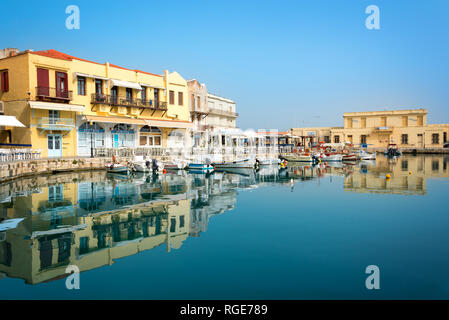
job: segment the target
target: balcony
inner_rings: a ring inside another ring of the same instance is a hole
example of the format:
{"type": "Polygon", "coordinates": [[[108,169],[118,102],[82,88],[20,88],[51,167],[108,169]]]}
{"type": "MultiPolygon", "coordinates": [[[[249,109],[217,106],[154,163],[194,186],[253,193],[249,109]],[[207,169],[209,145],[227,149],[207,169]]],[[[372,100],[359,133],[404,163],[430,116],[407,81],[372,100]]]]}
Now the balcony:
{"type": "Polygon", "coordinates": [[[36,87],[36,96],[37,100],[62,100],[66,102],[71,101],[73,96],[73,92],[69,90],[64,90],[56,88],[52,88],[48,87],[47,87],[40,86],[36,87]]]}
{"type": "Polygon", "coordinates": [[[42,117],[37,119],[37,128],[42,130],[49,131],[70,131],[75,128],[75,124],[72,118],[56,118],[42,117]]]}
{"type": "Polygon", "coordinates": [[[114,107],[121,107],[138,108],[142,109],[140,115],[146,110],[150,110],[154,112],[159,111],[167,112],[167,103],[158,101],[149,100],[137,99],[126,97],[110,95],[102,94],[92,94],[91,103],[95,105],[98,104],[106,105],[110,106],[110,113],[114,107]]]}
{"type": "Polygon", "coordinates": [[[196,106],[191,107],[193,106],[190,107],[190,112],[193,113],[203,114],[207,115],[209,112],[207,106],[200,106],[194,105],[196,106]]]}
{"type": "Polygon", "coordinates": [[[219,109],[213,108],[209,108],[209,114],[219,115],[223,116],[237,118],[239,114],[231,111],[227,111],[219,109]]]}

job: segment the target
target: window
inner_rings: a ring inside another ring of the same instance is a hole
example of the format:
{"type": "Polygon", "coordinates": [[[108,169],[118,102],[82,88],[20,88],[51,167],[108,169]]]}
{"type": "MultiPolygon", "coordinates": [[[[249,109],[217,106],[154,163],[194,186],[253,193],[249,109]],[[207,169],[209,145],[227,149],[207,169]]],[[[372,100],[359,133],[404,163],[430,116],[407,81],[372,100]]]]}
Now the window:
{"type": "Polygon", "coordinates": [[[447,132],[444,132],[443,135],[443,143],[446,143],[447,141],[447,132]]]}
{"type": "Polygon", "coordinates": [[[387,118],[385,117],[381,117],[381,127],[386,127],[387,125],[387,118]]]}
{"type": "Polygon", "coordinates": [[[334,138],[334,143],[340,143],[340,139],[339,135],[335,135],[334,138]]]}
{"type": "Polygon", "coordinates": [[[178,92],[178,105],[182,106],[183,104],[183,94],[182,92],[178,92]]]}
{"type": "Polygon", "coordinates": [[[324,142],[326,143],[330,143],[331,141],[330,136],[324,136],[324,142]]]}
{"type": "Polygon", "coordinates": [[[408,171],[408,160],[402,160],[401,163],[401,167],[402,171],[408,171]]]}
{"type": "Polygon", "coordinates": [[[401,142],[403,145],[407,145],[408,143],[408,134],[402,134],[401,138],[401,142]]]}
{"type": "Polygon", "coordinates": [[[433,160],[432,163],[432,171],[439,171],[439,160],[433,160]]]}
{"type": "Polygon", "coordinates": [[[418,126],[423,126],[423,116],[418,116],[417,123],[418,126]]]}
{"type": "Polygon", "coordinates": [[[361,118],[361,128],[366,128],[366,118],[361,118]]]}
{"type": "Polygon", "coordinates": [[[352,118],[347,118],[347,128],[352,128],[352,124],[353,124],[352,118]]]}
{"type": "Polygon", "coordinates": [[[59,121],[60,117],[60,111],[58,110],[49,110],[49,124],[55,124],[59,121]]]}
{"type": "Polygon", "coordinates": [[[197,100],[197,107],[200,108],[201,108],[201,99],[198,95],[197,100]]]}
{"type": "Polygon", "coordinates": [[[348,135],[348,140],[352,145],[353,141],[353,136],[352,135],[348,135]]]}
{"type": "Polygon", "coordinates": [[[126,100],[130,102],[132,101],[132,89],[130,88],[126,88],[126,100]]]}
{"type": "Polygon", "coordinates": [[[407,116],[403,116],[402,119],[402,125],[403,127],[407,127],[408,125],[408,118],[407,116]]]}
{"type": "Polygon", "coordinates": [[[173,91],[169,91],[169,104],[173,105],[174,103],[174,102],[175,98],[174,100],[175,92],[173,91]]]}
{"type": "Polygon", "coordinates": [[[140,129],[139,146],[154,147],[161,147],[162,134],[160,129],[156,127],[145,126],[140,129]]]}
{"type": "Polygon", "coordinates": [[[79,241],[80,241],[79,253],[82,254],[88,253],[89,251],[89,237],[80,237],[79,241]]]}
{"type": "Polygon", "coordinates": [[[8,92],[9,90],[9,76],[8,71],[2,71],[1,74],[1,80],[0,78],[1,84],[1,91],[4,92],[8,92]]]}
{"type": "Polygon", "coordinates": [[[365,135],[361,135],[360,139],[360,143],[362,144],[366,144],[367,142],[367,136],[365,135]]]}
{"type": "Polygon", "coordinates": [[[98,79],[96,79],[95,82],[95,93],[98,94],[103,94],[103,87],[102,80],[98,79]]]}
{"type": "Polygon", "coordinates": [[[438,133],[434,133],[433,135],[432,133],[432,144],[439,144],[439,135],[438,133]]]}
{"type": "Polygon", "coordinates": [[[85,96],[86,94],[85,89],[86,79],[87,78],[78,76],[77,80],[78,90],[78,95],[80,95],[85,96]]]}
{"type": "Polygon", "coordinates": [[[142,101],[146,101],[147,97],[146,91],[147,89],[146,87],[142,87],[141,94],[141,99],[142,101]]]}

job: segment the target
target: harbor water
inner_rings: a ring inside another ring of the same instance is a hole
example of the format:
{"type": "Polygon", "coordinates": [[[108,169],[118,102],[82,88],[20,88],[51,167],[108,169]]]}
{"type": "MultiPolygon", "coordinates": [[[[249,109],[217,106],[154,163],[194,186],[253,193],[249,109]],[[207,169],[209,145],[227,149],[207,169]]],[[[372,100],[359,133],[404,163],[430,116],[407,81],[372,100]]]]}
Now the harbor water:
{"type": "Polygon", "coordinates": [[[165,174],[124,176],[97,171],[58,174],[16,180],[0,186],[0,226],[14,218],[17,224],[0,232],[0,299],[449,299],[449,211],[448,206],[449,184],[449,155],[406,155],[391,159],[380,156],[374,162],[303,164],[290,162],[286,169],[279,170],[275,167],[261,167],[260,171],[246,170],[217,172],[207,175],[176,171],[165,174]],[[366,286],[366,266],[379,266],[380,290],[368,290],[366,286]],[[68,290],[67,285],[69,265],[79,269],[79,290],[68,290]]]}

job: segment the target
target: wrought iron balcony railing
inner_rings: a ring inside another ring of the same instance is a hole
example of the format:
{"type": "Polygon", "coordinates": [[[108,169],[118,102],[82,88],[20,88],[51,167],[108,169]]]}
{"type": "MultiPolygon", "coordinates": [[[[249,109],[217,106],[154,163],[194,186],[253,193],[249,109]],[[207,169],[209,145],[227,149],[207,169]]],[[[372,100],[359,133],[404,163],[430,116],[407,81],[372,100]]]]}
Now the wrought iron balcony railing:
{"type": "Polygon", "coordinates": [[[137,99],[126,97],[111,95],[101,94],[95,93],[97,94],[92,94],[92,98],[91,100],[92,104],[104,104],[112,106],[132,107],[137,108],[142,108],[156,110],[160,110],[167,111],[167,106],[166,102],[161,102],[150,100],[137,99]]]}
{"type": "Polygon", "coordinates": [[[68,101],[72,100],[73,92],[70,90],[55,88],[39,86],[37,87],[36,88],[36,96],[37,98],[46,99],[59,99],[68,101]]]}

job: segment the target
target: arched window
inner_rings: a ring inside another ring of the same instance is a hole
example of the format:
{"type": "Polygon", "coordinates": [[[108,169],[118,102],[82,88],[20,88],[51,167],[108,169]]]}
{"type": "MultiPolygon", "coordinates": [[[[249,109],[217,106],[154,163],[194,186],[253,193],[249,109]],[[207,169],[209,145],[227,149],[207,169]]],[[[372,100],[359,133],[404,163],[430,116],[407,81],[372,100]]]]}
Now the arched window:
{"type": "Polygon", "coordinates": [[[111,130],[113,141],[113,146],[114,148],[125,147],[134,147],[134,143],[135,133],[131,125],[127,124],[118,124],[114,126],[112,132],[111,130]]]}
{"type": "Polygon", "coordinates": [[[134,134],[134,130],[132,129],[131,125],[127,124],[118,124],[116,125],[115,125],[112,131],[112,133],[119,133],[130,134],[134,134]]]}
{"type": "Polygon", "coordinates": [[[104,133],[105,131],[101,126],[96,123],[92,124],[91,124],[87,122],[85,123],[79,127],[79,132],[90,133],[104,133]]]}
{"type": "Polygon", "coordinates": [[[161,134],[161,130],[160,129],[156,127],[145,126],[141,128],[140,132],[143,133],[150,133],[161,134]]]}
{"type": "Polygon", "coordinates": [[[139,145],[143,147],[161,147],[162,145],[162,133],[160,129],[156,127],[145,126],[140,129],[139,145]]]}
{"type": "Polygon", "coordinates": [[[185,138],[184,140],[185,135],[183,131],[178,129],[174,129],[176,130],[171,131],[169,135],[168,136],[167,143],[167,147],[170,148],[180,148],[184,147],[185,138]]]}
{"type": "Polygon", "coordinates": [[[92,148],[97,148],[105,146],[105,131],[103,127],[96,123],[90,124],[92,123],[87,122],[83,124],[78,128],[78,154],[83,155],[87,155],[91,154],[92,148]]]}

